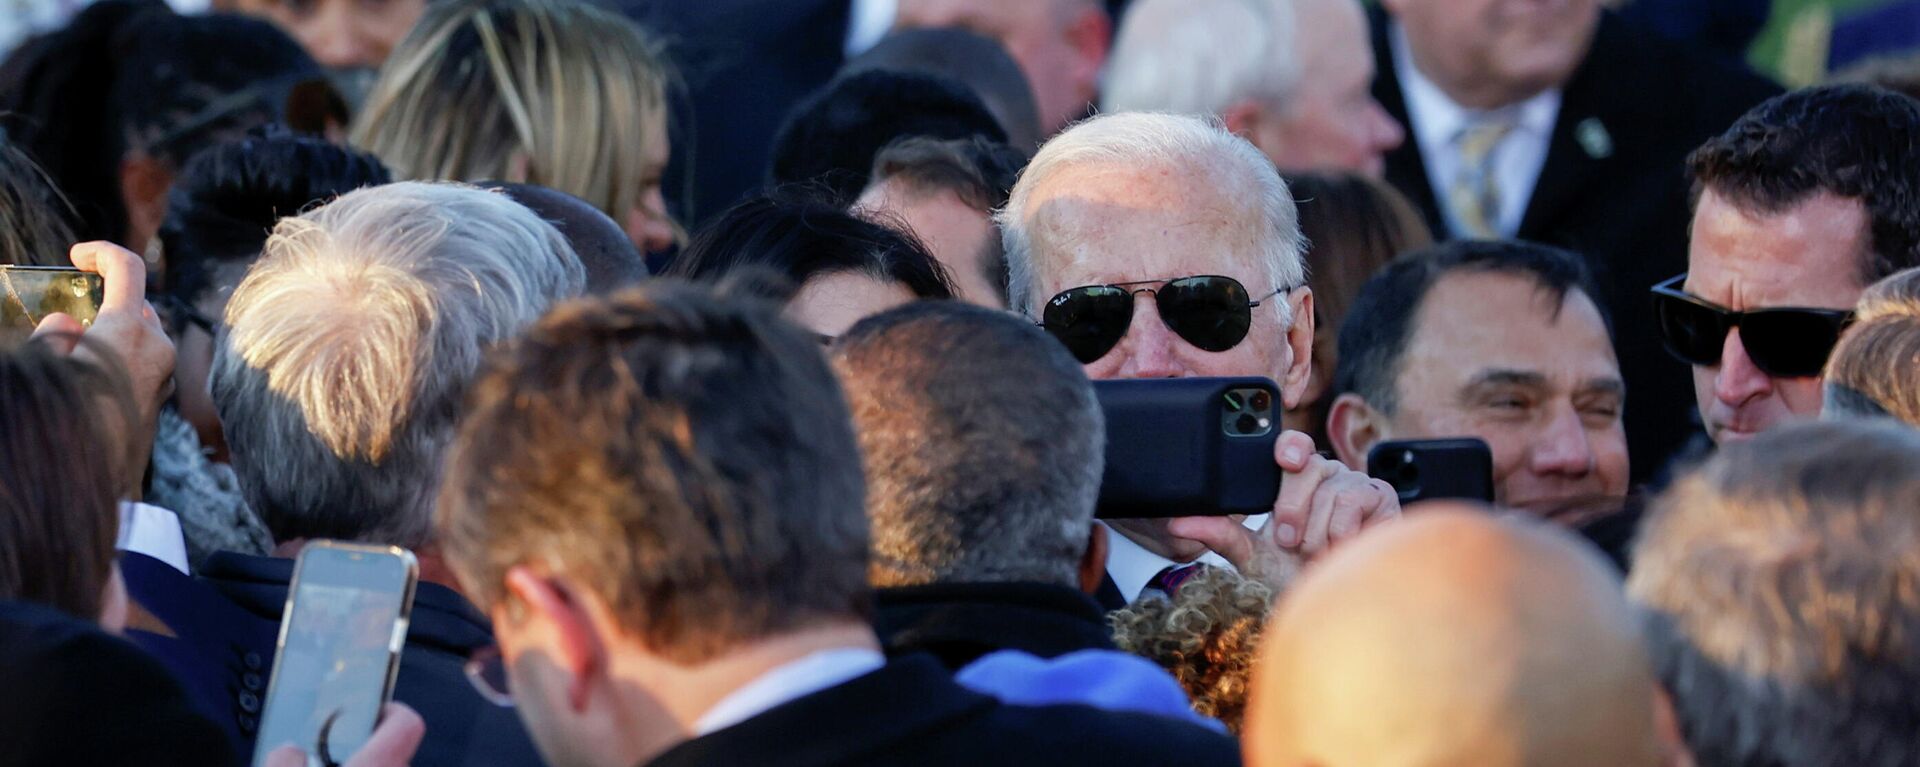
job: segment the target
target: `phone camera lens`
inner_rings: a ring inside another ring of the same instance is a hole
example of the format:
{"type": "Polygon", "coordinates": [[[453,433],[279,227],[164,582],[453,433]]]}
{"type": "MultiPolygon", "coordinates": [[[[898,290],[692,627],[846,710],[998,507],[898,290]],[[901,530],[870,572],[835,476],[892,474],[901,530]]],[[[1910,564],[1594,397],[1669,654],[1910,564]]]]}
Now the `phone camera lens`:
{"type": "Polygon", "coordinates": [[[1230,391],[1225,394],[1224,399],[1228,410],[1232,412],[1239,412],[1245,409],[1245,402],[1240,392],[1236,391],[1230,391]]]}
{"type": "Polygon", "coordinates": [[[1253,410],[1261,412],[1266,412],[1271,410],[1271,397],[1266,391],[1255,391],[1251,398],[1251,405],[1253,410]]]}
{"type": "Polygon", "coordinates": [[[1242,414],[1235,420],[1235,427],[1240,434],[1249,435],[1258,433],[1260,427],[1258,419],[1249,414],[1242,414]]]}

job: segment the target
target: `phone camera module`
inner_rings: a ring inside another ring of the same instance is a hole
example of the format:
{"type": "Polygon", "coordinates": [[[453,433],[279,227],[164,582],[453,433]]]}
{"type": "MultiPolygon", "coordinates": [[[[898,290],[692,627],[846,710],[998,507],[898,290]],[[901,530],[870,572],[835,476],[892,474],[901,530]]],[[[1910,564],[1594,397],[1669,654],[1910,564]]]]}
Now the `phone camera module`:
{"type": "Polygon", "coordinates": [[[1276,422],[1273,416],[1273,396],[1263,389],[1246,388],[1227,391],[1223,397],[1225,408],[1222,417],[1222,427],[1225,434],[1234,437],[1259,437],[1271,434],[1276,422]]]}

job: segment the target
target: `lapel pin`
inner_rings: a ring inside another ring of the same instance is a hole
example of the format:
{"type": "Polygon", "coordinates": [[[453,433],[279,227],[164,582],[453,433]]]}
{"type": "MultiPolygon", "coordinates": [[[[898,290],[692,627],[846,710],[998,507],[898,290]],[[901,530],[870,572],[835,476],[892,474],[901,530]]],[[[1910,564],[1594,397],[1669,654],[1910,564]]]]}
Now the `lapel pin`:
{"type": "Polygon", "coordinates": [[[1608,131],[1598,117],[1590,117],[1578,123],[1575,129],[1575,139],[1592,159],[1606,159],[1613,154],[1613,141],[1608,131]]]}

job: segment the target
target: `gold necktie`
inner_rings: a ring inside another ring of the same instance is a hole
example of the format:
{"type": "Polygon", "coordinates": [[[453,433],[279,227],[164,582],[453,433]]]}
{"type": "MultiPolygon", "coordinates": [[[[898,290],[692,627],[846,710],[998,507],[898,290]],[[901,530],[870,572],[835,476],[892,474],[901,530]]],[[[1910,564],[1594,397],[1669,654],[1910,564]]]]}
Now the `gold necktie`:
{"type": "Polygon", "coordinates": [[[1499,237],[1500,192],[1495,176],[1492,160],[1493,149],[1513,130],[1513,123],[1507,115],[1489,115],[1477,119],[1458,133],[1453,141],[1460,164],[1449,190],[1449,204],[1464,235],[1486,239],[1499,237]]]}

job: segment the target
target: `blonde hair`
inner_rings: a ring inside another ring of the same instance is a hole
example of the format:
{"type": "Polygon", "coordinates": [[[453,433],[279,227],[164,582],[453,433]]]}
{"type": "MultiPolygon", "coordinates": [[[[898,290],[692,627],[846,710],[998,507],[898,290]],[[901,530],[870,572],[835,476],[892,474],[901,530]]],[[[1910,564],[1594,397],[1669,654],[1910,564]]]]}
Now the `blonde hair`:
{"type": "Polygon", "coordinates": [[[1920,267],[1898,272],[1867,289],[1857,304],[1855,322],[1834,349],[1824,373],[1827,417],[1851,415],[1887,415],[1914,426],[1920,426],[1920,383],[1915,382],[1915,373],[1920,371],[1920,267]]]}
{"type": "Polygon", "coordinates": [[[526,182],[576,195],[620,221],[641,202],[648,145],[665,140],[666,88],[671,75],[653,40],[629,19],[576,0],[451,0],[433,3],[386,63],[352,131],[353,141],[386,161],[398,179],[526,182]]]}
{"type": "Polygon", "coordinates": [[[1223,567],[1209,567],[1182,584],[1171,600],[1156,595],[1145,597],[1107,616],[1117,648],[1155,662],[1174,676],[1188,694],[1195,712],[1219,720],[1236,736],[1240,732],[1261,633],[1274,596],[1269,586],[1223,567]]]}

